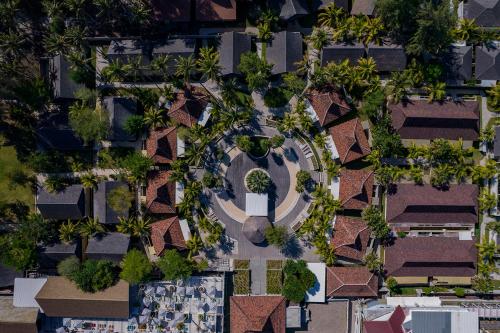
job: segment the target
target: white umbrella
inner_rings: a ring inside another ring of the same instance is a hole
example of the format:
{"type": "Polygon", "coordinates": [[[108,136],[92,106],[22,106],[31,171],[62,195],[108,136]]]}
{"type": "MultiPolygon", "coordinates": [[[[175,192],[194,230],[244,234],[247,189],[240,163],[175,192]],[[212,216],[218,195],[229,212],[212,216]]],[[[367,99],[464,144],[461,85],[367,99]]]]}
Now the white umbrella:
{"type": "Polygon", "coordinates": [[[151,314],[151,310],[147,308],[145,308],[143,309],[141,314],[144,316],[149,316],[151,314]]]}
{"type": "Polygon", "coordinates": [[[166,289],[162,286],[158,286],[156,289],[156,294],[163,296],[167,295],[166,294],[166,289]]]}
{"type": "Polygon", "coordinates": [[[152,301],[149,297],[145,297],[144,299],[143,297],[143,304],[147,307],[149,307],[150,306],[152,301]]]}
{"type": "Polygon", "coordinates": [[[141,324],[145,324],[147,322],[148,318],[148,316],[139,316],[139,323],[141,324]]]}
{"type": "Polygon", "coordinates": [[[181,296],[185,296],[186,292],[186,288],[184,287],[178,287],[177,289],[177,293],[181,296]]]}
{"type": "Polygon", "coordinates": [[[152,286],[148,286],[145,291],[145,294],[148,295],[153,295],[154,293],[154,287],[152,286]]]}
{"type": "Polygon", "coordinates": [[[190,296],[194,295],[195,290],[194,287],[190,286],[186,288],[186,295],[190,296]]]}
{"type": "Polygon", "coordinates": [[[137,318],[135,317],[133,317],[128,320],[128,325],[137,325],[137,318]]]}

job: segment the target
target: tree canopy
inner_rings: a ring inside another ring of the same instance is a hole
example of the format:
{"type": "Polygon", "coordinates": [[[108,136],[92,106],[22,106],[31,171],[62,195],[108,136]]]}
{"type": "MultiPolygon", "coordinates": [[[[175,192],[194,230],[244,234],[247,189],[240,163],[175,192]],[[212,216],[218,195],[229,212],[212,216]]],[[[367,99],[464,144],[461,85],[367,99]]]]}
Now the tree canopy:
{"type": "Polygon", "coordinates": [[[179,253],[176,249],[172,249],[164,252],[164,253],[160,258],[157,263],[157,265],[164,275],[164,279],[168,280],[185,279],[191,276],[193,272],[193,264],[179,253]]]}
{"type": "Polygon", "coordinates": [[[100,107],[93,109],[80,103],[76,103],[70,107],[69,114],[69,121],[70,125],[78,136],[87,144],[107,138],[109,131],[109,119],[107,113],[100,107]]]}
{"type": "Polygon", "coordinates": [[[283,270],[285,275],[283,289],[283,295],[289,300],[296,303],[300,303],[304,299],[306,291],[313,287],[316,282],[316,278],[314,274],[309,270],[305,261],[301,260],[296,261],[292,260],[287,260],[283,270]]]}
{"type": "Polygon", "coordinates": [[[147,281],[151,273],[153,268],[149,260],[144,253],[136,249],[131,249],[126,255],[123,260],[121,264],[122,270],[120,273],[120,278],[128,282],[133,285],[143,282],[147,281]]]}

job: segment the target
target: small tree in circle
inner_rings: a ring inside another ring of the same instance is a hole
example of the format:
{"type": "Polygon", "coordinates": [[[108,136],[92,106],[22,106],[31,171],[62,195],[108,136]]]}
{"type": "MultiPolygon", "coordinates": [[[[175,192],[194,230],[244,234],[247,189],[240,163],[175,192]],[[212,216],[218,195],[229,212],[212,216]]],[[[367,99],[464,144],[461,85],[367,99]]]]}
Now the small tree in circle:
{"type": "Polygon", "coordinates": [[[265,193],[268,189],[271,183],[271,179],[270,178],[264,171],[260,170],[254,170],[249,173],[246,178],[246,183],[248,188],[251,192],[258,193],[265,193]]]}

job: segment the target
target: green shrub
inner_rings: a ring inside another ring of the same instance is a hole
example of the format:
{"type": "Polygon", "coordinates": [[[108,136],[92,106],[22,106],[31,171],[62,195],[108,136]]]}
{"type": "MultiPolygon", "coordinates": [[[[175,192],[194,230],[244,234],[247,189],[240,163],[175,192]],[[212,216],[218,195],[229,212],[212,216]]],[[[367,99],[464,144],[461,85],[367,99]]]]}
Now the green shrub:
{"type": "Polygon", "coordinates": [[[136,249],[132,249],[127,253],[122,262],[122,270],[120,274],[120,278],[128,282],[133,285],[143,282],[147,281],[152,271],[152,266],[145,254],[140,251],[136,249]]]}
{"type": "Polygon", "coordinates": [[[246,177],[246,184],[251,192],[258,193],[265,193],[268,189],[271,183],[271,179],[270,178],[266,173],[261,170],[254,170],[249,173],[246,177]]]}
{"type": "Polygon", "coordinates": [[[157,265],[164,275],[165,280],[170,280],[185,279],[191,276],[193,272],[193,264],[179,253],[177,250],[173,249],[171,250],[167,250],[160,258],[157,263],[157,265]]]}
{"type": "Polygon", "coordinates": [[[57,271],[59,275],[64,276],[70,279],[80,268],[80,260],[75,256],[71,256],[61,261],[57,266],[57,271]]]}
{"type": "Polygon", "coordinates": [[[301,260],[296,261],[292,260],[287,260],[284,269],[283,269],[285,276],[283,288],[283,295],[289,300],[296,303],[300,303],[304,298],[307,291],[315,285],[316,279],[315,275],[309,270],[305,261],[301,260]]]}
{"type": "Polygon", "coordinates": [[[267,92],[264,97],[264,104],[269,107],[281,107],[287,104],[293,96],[293,92],[287,89],[281,88],[272,88],[267,91],[267,92]]]}
{"type": "Polygon", "coordinates": [[[87,260],[81,265],[79,269],[72,274],[70,278],[82,291],[92,293],[106,289],[113,285],[117,279],[117,271],[115,266],[111,261],[105,260],[87,260]]]}
{"type": "Polygon", "coordinates": [[[132,201],[134,198],[134,194],[129,190],[128,186],[123,185],[115,188],[110,191],[107,198],[107,202],[112,209],[117,213],[122,214],[128,213],[129,210],[132,206],[132,201]]]}
{"type": "Polygon", "coordinates": [[[465,289],[463,288],[458,287],[454,288],[455,295],[458,297],[463,298],[465,295],[465,289]]]}
{"type": "Polygon", "coordinates": [[[285,245],[288,240],[289,237],[286,226],[270,226],[265,229],[265,237],[267,241],[270,245],[273,245],[279,248],[281,248],[285,245]]]}

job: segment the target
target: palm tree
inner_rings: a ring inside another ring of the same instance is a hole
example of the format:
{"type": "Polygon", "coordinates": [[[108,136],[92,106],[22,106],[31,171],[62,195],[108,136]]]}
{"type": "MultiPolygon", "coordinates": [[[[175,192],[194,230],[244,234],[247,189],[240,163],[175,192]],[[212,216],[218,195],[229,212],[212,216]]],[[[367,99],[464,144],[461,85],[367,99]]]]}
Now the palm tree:
{"type": "Polygon", "coordinates": [[[473,44],[479,41],[481,33],[480,29],[475,22],[475,20],[473,19],[462,18],[459,22],[458,27],[453,31],[454,37],[460,40],[473,43],[473,44]]]}
{"type": "Polygon", "coordinates": [[[102,70],[101,75],[105,81],[109,82],[120,81],[125,77],[126,73],[124,66],[121,61],[120,59],[117,59],[113,60],[102,70]]]}
{"type": "Polygon", "coordinates": [[[124,72],[125,70],[125,76],[129,76],[130,74],[133,78],[133,82],[137,82],[138,77],[141,75],[142,66],[143,66],[142,56],[138,56],[136,57],[129,57],[127,62],[123,67],[124,72]]]}
{"type": "Polygon", "coordinates": [[[262,22],[257,25],[258,33],[258,38],[262,41],[267,41],[271,39],[272,35],[271,25],[267,22],[262,22]]]}
{"type": "Polygon", "coordinates": [[[161,55],[156,57],[151,61],[150,66],[153,71],[157,71],[160,72],[164,79],[168,78],[169,74],[169,67],[173,58],[169,55],[161,55]]]}
{"type": "Polygon", "coordinates": [[[328,43],[328,35],[324,29],[318,28],[314,28],[313,32],[312,33],[309,38],[309,40],[312,44],[313,48],[319,51],[328,43]]]}
{"type": "Polygon", "coordinates": [[[25,37],[22,33],[16,32],[10,29],[8,33],[0,33],[0,49],[5,57],[9,59],[21,58],[24,57],[23,52],[24,46],[26,45],[26,41],[25,37]]]}
{"type": "Polygon", "coordinates": [[[358,64],[357,69],[361,78],[365,80],[368,80],[376,71],[376,64],[373,58],[371,57],[367,57],[369,58],[361,58],[358,60],[358,64]]]}
{"type": "Polygon", "coordinates": [[[60,34],[54,33],[55,34],[50,34],[44,38],[44,44],[45,48],[49,54],[55,55],[56,54],[66,53],[67,48],[69,47],[67,39],[65,35],[64,34],[60,34]]]}
{"type": "Polygon", "coordinates": [[[271,180],[269,176],[264,172],[260,170],[254,170],[247,175],[245,180],[248,188],[251,192],[260,193],[265,193],[268,189],[271,183],[271,180]]]}
{"type": "Polygon", "coordinates": [[[74,223],[69,219],[59,227],[59,237],[61,241],[65,243],[69,243],[73,241],[77,235],[78,233],[78,224],[74,223]]]}
{"type": "Polygon", "coordinates": [[[197,254],[204,248],[204,244],[201,238],[196,234],[195,234],[186,242],[186,246],[189,252],[188,254],[188,258],[192,258],[193,256],[197,254]]]}
{"type": "Polygon", "coordinates": [[[407,77],[404,73],[400,72],[393,72],[389,81],[386,86],[386,91],[388,100],[392,103],[398,103],[402,98],[406,97],[407,93],[407,87],[409,87],[410,83],[407,77]]]}
{"type": "Polygon", "coordinates": [[[282,132],[284,132],[290,134],[295,130],[297,126],[296,124],[296,120],[295,116],[292,113],[289,112],[285,113],[283,118],[279,121],[278,129],[282,132]]]}
{"type": "Polygon", "coordinates": [[[196,70],[196,62],[193,55],[191,55],[188,57],[179,56],[176,60],[176,68],[175,75],[182,77],[182,78],[187,89],[190,90],[191,86],[190,85],[190,78],[196,70]]]}
{"type": "Polygon", "coordinates": [[[196,63],[198,66],[198,70],[202,73],[204,77],[208,80],[218,81],[220,74],[221,70],[221,66],[219,64],[220,54],[212,47],[205,47],[200,49],[199,57],[196,63]]]}
{"type": "Polygon", "coordinates": [[[132,235],[134,231],[134,220],[136,220],[132,217],[126,218],[122,217],[118,217],[119,222],[116,227],[116,230],[121,233],[125,234],[132,235]]]}
{"type": "Polygon", "coordinates": [[[133,236],[141,238],[149,234],[151,229],[151,220],[148,218],[142,218],[141,217],[133,219],[132,228],[132,234],[133,236]]]}
{"type": "Polygon", "coordinates": [[[99,222],[98,218],[94,218],[88,217],[84,223],[80,226],[80,234],[85,237],[90,237],[96,234],[105,232],[105,229],[103,225],[99,222]]]}
{"type": "Polygon", "coordinates": [[[379,45],[382,43],[382,33],[385,29],[381,17],[376,17],[372,18],[368,17],[364,22],[364,27],[365,35],[364,33],[363,44],[367,45],[372,42],[373,42],[379,45]]]}
{"type": "Polygon", "coordinates": [[[433,84],[424,88],[427,92],[429,95],[428,101],[431,103],[434,101],[443,101],[446,96],[446,83],[442,82],[437,82],[433,84]]]}
{"type": "Polygon", "coordinates": [[[381,155],[380,150],[376,149],[373,149],[370,154],[365,157],[364,160],[365,161],[366,161],[373,165],[375,169],[378,169],[380,167],[381,163],[381,155]]]}
{"type": "Polygon", "coordinates": [[[91,172],[89,172],[80,176],[80,180],[84,188],[89,189],[96,188],[99,181],[99,177],[91,172]]]}
{"type": "Polygon", "coordinates": [[[144,116],[144,124],[153,129],[156,129],[160,127],[165,126],[164,114],[164,110],[162,109],[150,107],[145,113],[144,116]]]}
{"type": "Polygon", "coordinates": [[[489,95],[488,101],[488,105],[494,110],[492,111],[500,111],[500,83],[498,83],[494,86],[487,90],[487,94],[489,95]]]}
{"type": "Polygon", "coordinates": [[[308,53],[304,54],[302,60],[299,61],[294,64],[296,67],[297,74],[302,75],[304,75],[308,73],[310,69],[312,64],[308,54],[306,54],[308,53]]]}
{"type": "Polygon", "coordinates": [[[318,14],[318,24],[324,27],[334,28],[338,26],[340,22],[344,20],[346,16],[346,12],[342,7],[338,7],[332,2],[318,14]]]}

